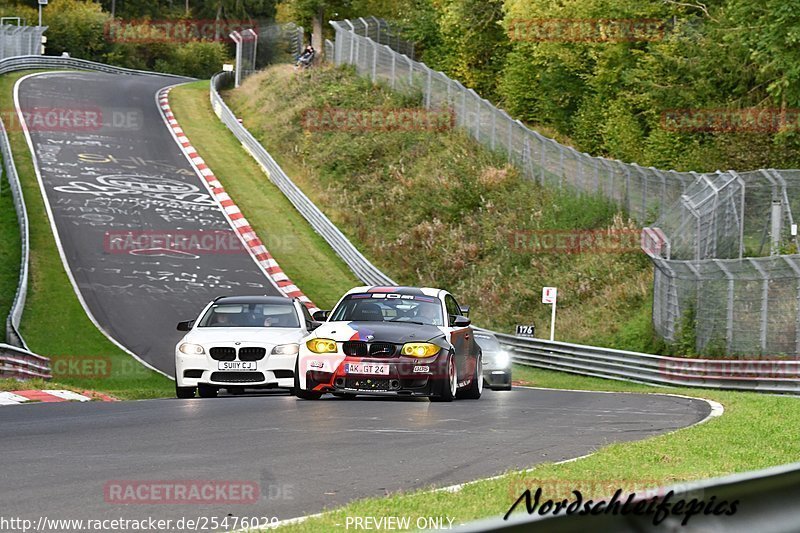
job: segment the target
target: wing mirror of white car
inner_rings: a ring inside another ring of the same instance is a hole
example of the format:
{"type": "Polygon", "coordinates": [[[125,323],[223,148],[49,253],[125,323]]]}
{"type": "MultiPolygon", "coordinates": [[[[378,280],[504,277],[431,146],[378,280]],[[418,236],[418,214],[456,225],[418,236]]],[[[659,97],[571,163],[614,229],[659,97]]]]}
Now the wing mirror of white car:
{"type": "Polygon", "coordinates": [[[471,324],[471,320],[464,316],[460,315],[451,316],[451,326],[456,328],[467,327],[471,324]]]}
{"type": "Polygon", "coordinates": [[[320,310],[315,312],[312,316],[314,320],[315,321],[320,322],[326,322],[330,314],[330,310],[320,310]]]}
{"type": "Polygon", "coordinates": [[[177,326],[177,330],[180,331],[189,331],[191,330],[193,326],[195,321],[193,320],[189,320],[191,321],[183,321],[178,323],[177,326]]]}
{"type": "Polygon", "coordinates": [[[321,327],[321,322],[315,321],[307,321],[306,324],[306,328],[309,332],[313,331],[319,327],[320,325],[321,327]]]}

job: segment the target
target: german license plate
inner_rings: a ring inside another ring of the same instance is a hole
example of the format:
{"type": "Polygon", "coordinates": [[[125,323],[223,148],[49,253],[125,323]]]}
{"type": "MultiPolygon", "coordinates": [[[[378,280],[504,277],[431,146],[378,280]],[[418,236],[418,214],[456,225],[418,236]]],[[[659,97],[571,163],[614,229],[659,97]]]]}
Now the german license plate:
{"type": "Polygon", "coordinates": [[[388,364],[364,363],[345,363],[345,373],[351,374],[374,375],[389,375],[389,368],[388,364]]]}
{"type": "Polygon", "coordinates": [[[257,371],[257,362],[253,361],[220,361],[218,364],[218,369],[221,371],[257,371]]]}

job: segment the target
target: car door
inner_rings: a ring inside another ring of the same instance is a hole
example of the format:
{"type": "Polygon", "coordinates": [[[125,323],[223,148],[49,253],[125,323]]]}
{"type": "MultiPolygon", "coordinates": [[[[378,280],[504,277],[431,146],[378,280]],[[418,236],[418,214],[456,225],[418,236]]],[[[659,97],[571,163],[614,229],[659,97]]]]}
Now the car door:
{"type": "Polygon", "coordinates": [[[470,327],[464,327],[456,328],[453,324],[455,317],[461,314],[460,307],[455,299],[450,293],[445,294],[445,305],[447,313],[448,328],[450,333],[450,342],[454,347],[456,355],[456,361],[458,377],[459,382],[466,380],[469,375],[471,375],[472,368],[468,363],[472,352],[471,347],[473,341],[472,336],[472,331],[470,327]]]}

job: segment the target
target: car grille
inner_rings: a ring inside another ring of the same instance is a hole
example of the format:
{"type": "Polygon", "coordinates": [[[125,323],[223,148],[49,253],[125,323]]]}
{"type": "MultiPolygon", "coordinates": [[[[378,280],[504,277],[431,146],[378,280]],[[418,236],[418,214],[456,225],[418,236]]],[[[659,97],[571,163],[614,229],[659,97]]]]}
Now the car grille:
{"type": "Polygon", "coordinates": [[[343,350],[345,355],[349,356],[362,357],[366,357],[368,353],[368,348],[366,343],[361,341],[347,341],[343,343],[343,350]]]}
{"type": "Polygon", "coordinates": [[[256,361],[260,360],[264,358],[266,354],[266,349],[262,347],[244,347],[239,349],[239,360],[244,361],[256,361]]]}
{"type": "Polygon", "coordinates": [[[236,356],[236,349],[232,347],[214,347],[209,350],[210,356],[214,359],[220,361],[231,361],[235,360],[236,356]]]}
{"type": "Polygon", "coordinates": [[[259,382],[264,380],[264,374],[261,372],[215,372],[211,374],[210,380],[213,382],[228,383],[238,383],[259,382]]]}
{"type": "Polygon", "coordinates": [[[350,389],[365,390],[391,390],[389,379],[383,378],[347,378],[345,381],[345,387],[350,389]]]}
{"type": "Polygon", "coordinates": [[[370,356],[377,357],[394,357],[396,350],[396,345],[389,343],[378,342],[380,343],[374,343],[369,346],[369,352],[370,356]]]}
{"type": "Polygon", "coordinates": [[[346,356],[365,357],[369,356],[373,357],[386,358],[394,357],[397,352],[397,348],[394,344],[383,342],[379,342],[368,344],[362,341],[347,341],[343,343],[343,350],[346,356]]]}

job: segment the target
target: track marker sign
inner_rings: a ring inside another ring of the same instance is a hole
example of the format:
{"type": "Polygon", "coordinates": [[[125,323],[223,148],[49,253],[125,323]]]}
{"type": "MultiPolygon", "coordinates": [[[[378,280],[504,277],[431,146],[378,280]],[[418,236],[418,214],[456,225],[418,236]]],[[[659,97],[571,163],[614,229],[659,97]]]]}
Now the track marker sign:
{"type": "Polygon", "coordinates": [[[542,296],[542,303],[552,305],[551,323],[550,334],[550,341],[554,341],[554,332],[556,315],[557,297],[557,287],[543,287],[542,296]]]}
{"type": "Polygon", "coordinates": [[[535,335],[535,326],[531,324],[532,325],[516,325],[516,337],[528,337],[533,338],[535,335]]]}

